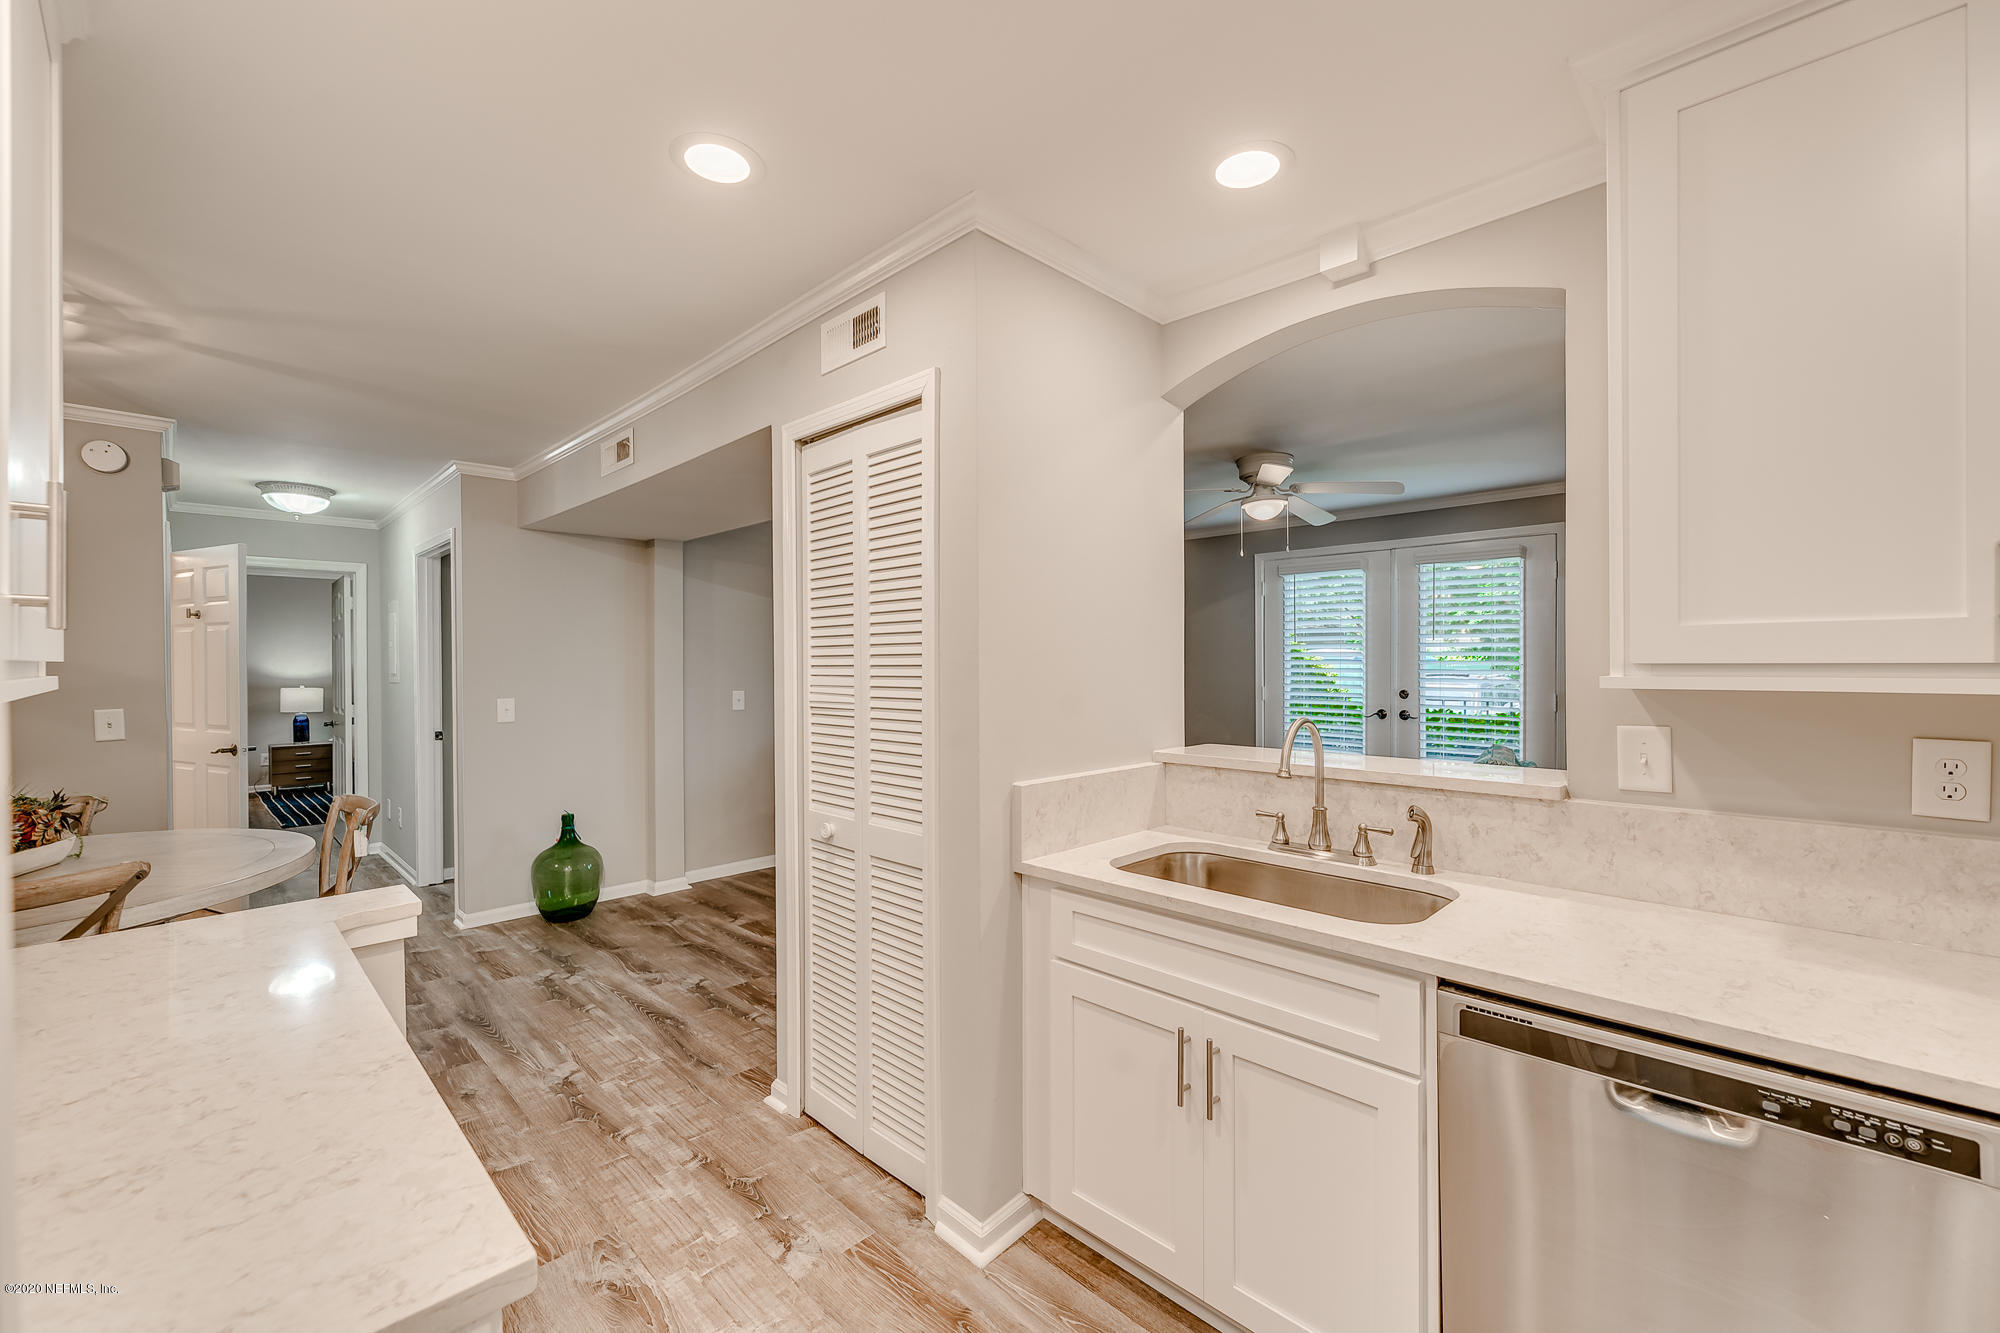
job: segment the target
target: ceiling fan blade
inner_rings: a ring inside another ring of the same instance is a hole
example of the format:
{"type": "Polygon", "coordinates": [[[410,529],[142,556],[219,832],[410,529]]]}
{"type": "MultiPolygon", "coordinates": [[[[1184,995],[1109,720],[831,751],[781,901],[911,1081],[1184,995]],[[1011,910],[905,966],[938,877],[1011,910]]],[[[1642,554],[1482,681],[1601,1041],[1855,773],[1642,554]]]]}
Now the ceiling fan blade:
{"type": "Polygon", "coordinates": [[[1361,494],[1400,495],[1405,493],[1405,484],[1392,481],[1354,481],[1350,482],[1334,482],[1302,483],[1290,488],[1300,494],[1361,494]]]}
{"type": "Polygon", "coordinates": [[[1315,526],[1322,526],[1335,520],[1335,515],[1296,495],[1287,498],[1287,507],[1293,515],[1315,526]]]}
{"type": "Polygon", "coordinates": [[[1186,520],[1184,525],[1190,525],[1217,512],[1239,503],[1236,499],[1231,499],[1222,502],[1186,520]]]}
{"type": "Polygon", "coordinates": [[[1188,495],[1205,494],[1223,494],[1246,495],[1250,493],[1249,488],[1239,487],[1207,488],[1188,488],[1183,493],[1188,495]]]}

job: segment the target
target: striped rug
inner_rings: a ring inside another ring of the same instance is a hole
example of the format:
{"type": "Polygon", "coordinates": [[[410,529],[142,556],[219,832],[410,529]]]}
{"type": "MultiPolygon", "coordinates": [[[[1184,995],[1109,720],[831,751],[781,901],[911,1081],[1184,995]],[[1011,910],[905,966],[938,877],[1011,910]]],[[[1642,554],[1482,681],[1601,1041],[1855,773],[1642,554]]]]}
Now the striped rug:
{"type": "Polygon", "coordinates": [[[322,825],[331,809],[331,792],[326,786],[259,793],[259,798],[270,813],[286,828],[322,825]]]}

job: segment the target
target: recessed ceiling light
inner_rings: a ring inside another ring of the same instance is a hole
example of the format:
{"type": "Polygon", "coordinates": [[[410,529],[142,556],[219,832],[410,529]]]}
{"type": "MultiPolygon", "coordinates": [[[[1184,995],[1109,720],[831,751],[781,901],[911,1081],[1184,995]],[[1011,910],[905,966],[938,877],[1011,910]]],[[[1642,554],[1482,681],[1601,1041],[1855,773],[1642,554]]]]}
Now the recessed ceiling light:
{"type": "Polygon", "coordinates": [[[701,133],[682,136],[673,146],[674,155],[688,171],[706,180],[721,184],[737,184],[747,182],[761,173],[761,163],[756,154],[741,142],[721,135],[701,133]]]}
{"type": "Polygon", "coordinates": [[[1217,183],[1231,189],[1248,189],[1267,183],[1291,160],[1291,151],[1281,143],[1261,142],[1243,146],[1226,157],[1215,168],[1214,177],[1217,183]]]}
{"type": "Polygon", "coordinates": [[[286,513],[297,515],[316,514],[326,509],[336,492],[329,488],[309,484],[275,481],[263,481],[255,484],[267,504],[286,513]]]}

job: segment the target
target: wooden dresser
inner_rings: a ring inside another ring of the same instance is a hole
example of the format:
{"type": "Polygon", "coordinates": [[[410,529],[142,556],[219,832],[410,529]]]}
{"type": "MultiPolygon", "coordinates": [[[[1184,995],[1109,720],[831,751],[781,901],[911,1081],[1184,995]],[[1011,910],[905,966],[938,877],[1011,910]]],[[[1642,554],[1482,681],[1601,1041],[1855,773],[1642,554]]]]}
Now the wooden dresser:
{"type": "Polygon", "coordinates": [[[332,747],[331,742],[275,745],[269,746],[271,787],[276,790],[305,787],[330,786],[332,777],[332,747]]]}

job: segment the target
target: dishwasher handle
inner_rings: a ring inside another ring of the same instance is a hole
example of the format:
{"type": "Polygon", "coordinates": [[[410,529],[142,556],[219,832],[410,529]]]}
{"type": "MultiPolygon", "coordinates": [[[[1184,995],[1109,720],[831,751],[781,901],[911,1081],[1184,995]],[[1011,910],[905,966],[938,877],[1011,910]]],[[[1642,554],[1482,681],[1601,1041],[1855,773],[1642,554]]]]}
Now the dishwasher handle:
{"type": "Polygon", "coordinates": [[[1735,1115],[1660,1095],[1638,1086],[1613,1080],[1606,1080],[1606,1088],[1612,1104],[1621,1111],[1657,1127],[1689,1138],[1735,1148],[1748,1148],[1755,1144],[1760,1134],[1760,1123],[1735,1115]]]}

